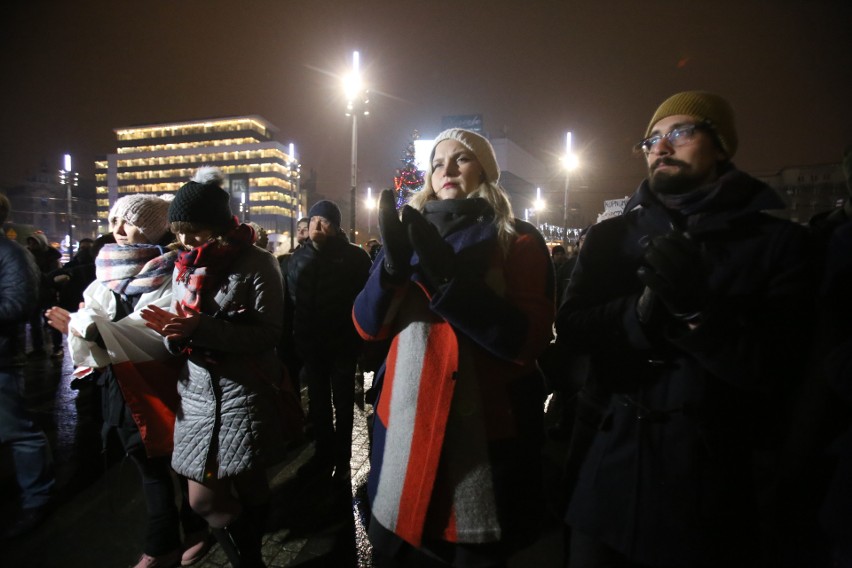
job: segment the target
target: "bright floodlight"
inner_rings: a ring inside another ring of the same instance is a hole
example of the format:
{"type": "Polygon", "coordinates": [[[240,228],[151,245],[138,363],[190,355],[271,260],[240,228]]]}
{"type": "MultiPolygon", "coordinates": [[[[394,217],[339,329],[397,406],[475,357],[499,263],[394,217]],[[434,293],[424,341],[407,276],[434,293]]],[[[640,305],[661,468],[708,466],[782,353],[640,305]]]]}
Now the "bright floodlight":
{"type": "Polygon", "coordinates": [[[536,187],[536,198],[534,202],[534,210],[537,212],[543,211],[545,208],[545,201],[541,197],[541,191],[540,187],[536,187]]]}
{"type": "Polygon", "coordinates": [[[372,189],[371,187],[367,187],[367,196],[365,200],[365,205],[367,209],[373,209],[375,206],[375,201],[372,196],[372,189]]]}
{"type": "Polygon", "coordinates": [[[348,100],[351,101],[357,98],[362,89],[359,67],[359,51],[353,51],[353,64],[352,71],[344,77],[344,91],[348,100]]]}
{"type": "Polygon", "coordinates": [[[64,157],[64,167],[65,171],[70,172],[71,170],[71,155],[69,154],[65,154],[64,157]]]}
{"type": "Polygon", "coordinates": [[[566,138],[566,152],[565,156],[561,159],[564,169],[571,171],[575,169],[579,166],[579,161],[576,155],[572,151],[572,132],[568,131],[566,138]]]}
{"type": "Polygon", "coordinates": [[[575,169],[579,166],[579,161],[577,156],[573,154],[569,154],[561,159],[563,164],[563,166],[566,170],[571,171],[575,169]]]}

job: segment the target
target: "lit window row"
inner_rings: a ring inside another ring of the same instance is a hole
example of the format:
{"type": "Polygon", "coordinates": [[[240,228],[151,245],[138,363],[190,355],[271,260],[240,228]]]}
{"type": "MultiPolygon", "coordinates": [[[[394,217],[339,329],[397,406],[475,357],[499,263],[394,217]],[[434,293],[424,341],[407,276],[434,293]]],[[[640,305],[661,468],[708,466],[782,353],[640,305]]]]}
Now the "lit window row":
{"type": "MultiPolygon", "coordinates": [[[[263,149],[259,150],[248,150],[218,153],[152,157],[121,160],[116,161],[119,169],[138,167],[144,167],[174,165],[186,164],[196,168],[201,165],[215,162],[241,160],[279,160],[287,163],[291,161],[288,155],[276,149],[263,149]]],[[[283,166],[281,172],[292,171],[283,166]]],[[[293,174],[298,175],[295,169],[293,174]]]]}
{"type": "Polygon", "coordinates": [[[206,121],[195,123],[167,125],[159,125],[145,128],[127,129],[117,130],[117,139],[122,140],[134,140],[150,138],[157,138],[188,135],[213,132],[224,132],[246,130],[254,130],[269,138],[270,134],[266,126],[256,120],[248,118],[242,118],[234,120],[224,120],[206,121]]]}
{"type": "Polygon", "coordinates": [[[186,142],[167,142],[144,146],[120,147],[116,150],[118,154],[145,152],[170,151],[197,148],[205,148],[219,146],[230,146],[250,144],[254,144],[266,141],[256,138],[227,138],[220,139],[186,142]]]}
{"type": "MultiPolygon", "coordinates": [[[[118,174],[118,180],[123,181],[170,178],[189,179],[195,172],[198,166],[190,168],[134,171],[123,171],[118,174]]],[[[265,163],[235,166],[220,166],[220,169],[226,174],[243,173],[278,173],[287,178],[293,171],[288,168],[277,163],[265,163]]]]}

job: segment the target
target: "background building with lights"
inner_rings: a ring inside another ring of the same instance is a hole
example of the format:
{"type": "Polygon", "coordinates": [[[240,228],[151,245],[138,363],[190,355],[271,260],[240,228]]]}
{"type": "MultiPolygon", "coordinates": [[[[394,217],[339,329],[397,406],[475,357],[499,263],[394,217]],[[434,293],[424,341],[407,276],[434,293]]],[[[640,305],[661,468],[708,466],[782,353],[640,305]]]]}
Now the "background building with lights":
{"type": "Polygon", "coordinates": [[[806,223],[813,215],[841,206],[843,199],[848,195],[845,176],[840,163],[830,164],[804,165],[786,167],[775,173],[754,176],[770,185],[786,202],[789,207],[782,211],[772,212],[797,223],[806,223]]]}
{"type": "Polygon", "coordinates": [[[132,193],[167,194],[176,192],[193,174],[198,167],[208,165],[219,167],[226,176],[225,189],[231,194],[232,209],[243,222],[255,222],[271,233],[283,235],[285,241],[293,235],[296,221],[306,210],[306,200],[300,188],[300,167],[293,144],[285,145],[275,140],[278,129],[260,116],[240,116],[120,128],[115,130],[118,144],[116,152],[96,162],[97,217],[104,232],[110,207],[120,197],[132,193]]]}
{"type": "MultiPolygon", "coordinates": [[[[17,239],[23,244],[27,235],[36,230],[43,231],[52,245],[65,251],[68,246],[69,210],[67,185],[59,170],[43,165],[40,169],[26,178],[23,182],[2,188],[13,206],[5,228],[7,235],[17,239]]],[[[78,184],[74,185],[71,197],[71,215],[70,219],[73,230],[74,249],[81,238],[96,238],[100,230],[95,208],[95,188],[92,180],[79,180],[78,184]]]]}

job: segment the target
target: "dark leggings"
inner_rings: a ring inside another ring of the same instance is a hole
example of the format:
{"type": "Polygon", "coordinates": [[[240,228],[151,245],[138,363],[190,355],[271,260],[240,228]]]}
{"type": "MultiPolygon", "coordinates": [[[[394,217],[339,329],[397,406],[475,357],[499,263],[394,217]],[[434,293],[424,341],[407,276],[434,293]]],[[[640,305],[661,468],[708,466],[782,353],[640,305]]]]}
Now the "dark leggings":
{"type": "Polygon", "coordinates": [[[143,451],[135,451],[129,454],[139,471],[142,481],[142,486],[148,512],[143,552],[151,556],[159,556],[180,548],[181,543],[180,530],[181,524],[186,535],[206,529],[206,523],[189,508],[185,479],[179,477],[182,488],[182,503],[180,513],[175,500],[174,482],[168,456],[148,458],[143,451]]]}

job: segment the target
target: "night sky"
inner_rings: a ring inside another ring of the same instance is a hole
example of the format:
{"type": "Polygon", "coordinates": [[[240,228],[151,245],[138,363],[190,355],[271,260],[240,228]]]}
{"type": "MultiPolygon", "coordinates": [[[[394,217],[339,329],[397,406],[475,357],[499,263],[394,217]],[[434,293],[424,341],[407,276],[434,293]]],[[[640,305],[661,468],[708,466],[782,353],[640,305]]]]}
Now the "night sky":
{"type": "Polygon", "coordinates": [[[838,162],[844,147],[852,142],[852,2],[845,0],[605,0],[577,2],[549,0],[429,1],[222,0],[27,2],[11,0],[2,19],[2,142],[0,184],[16,184],[42,164],[59,169],[63,153],[70,152],[82,177],[92,178],[95,158],[115,151],[115,127],[257,113],[278,127],[280,142],[294,142],[305,173],[316,170],[321,193],[342,201],[348,199],[351,123],[345,116],[340,76],[350,68],[352,50],[360,50],[364,79],[372,90],[371,115],[359,123],[359,182],[388,187],[414,128],[426,139],[440,131],[442,116],[480,113],[491,137],[506,136],[554,169],[544,180],[529,180],[545,189],[562,187],[556,165],[569,129],[581,160],[575,190],[604,198],[630,194],[644,175],[642,161],[631,152],[657,105],[674,91],[708,89],[729,98],[737,112],[740,148],[734,162],[747,172],[769,173],[787,166],[838,162]]]}

